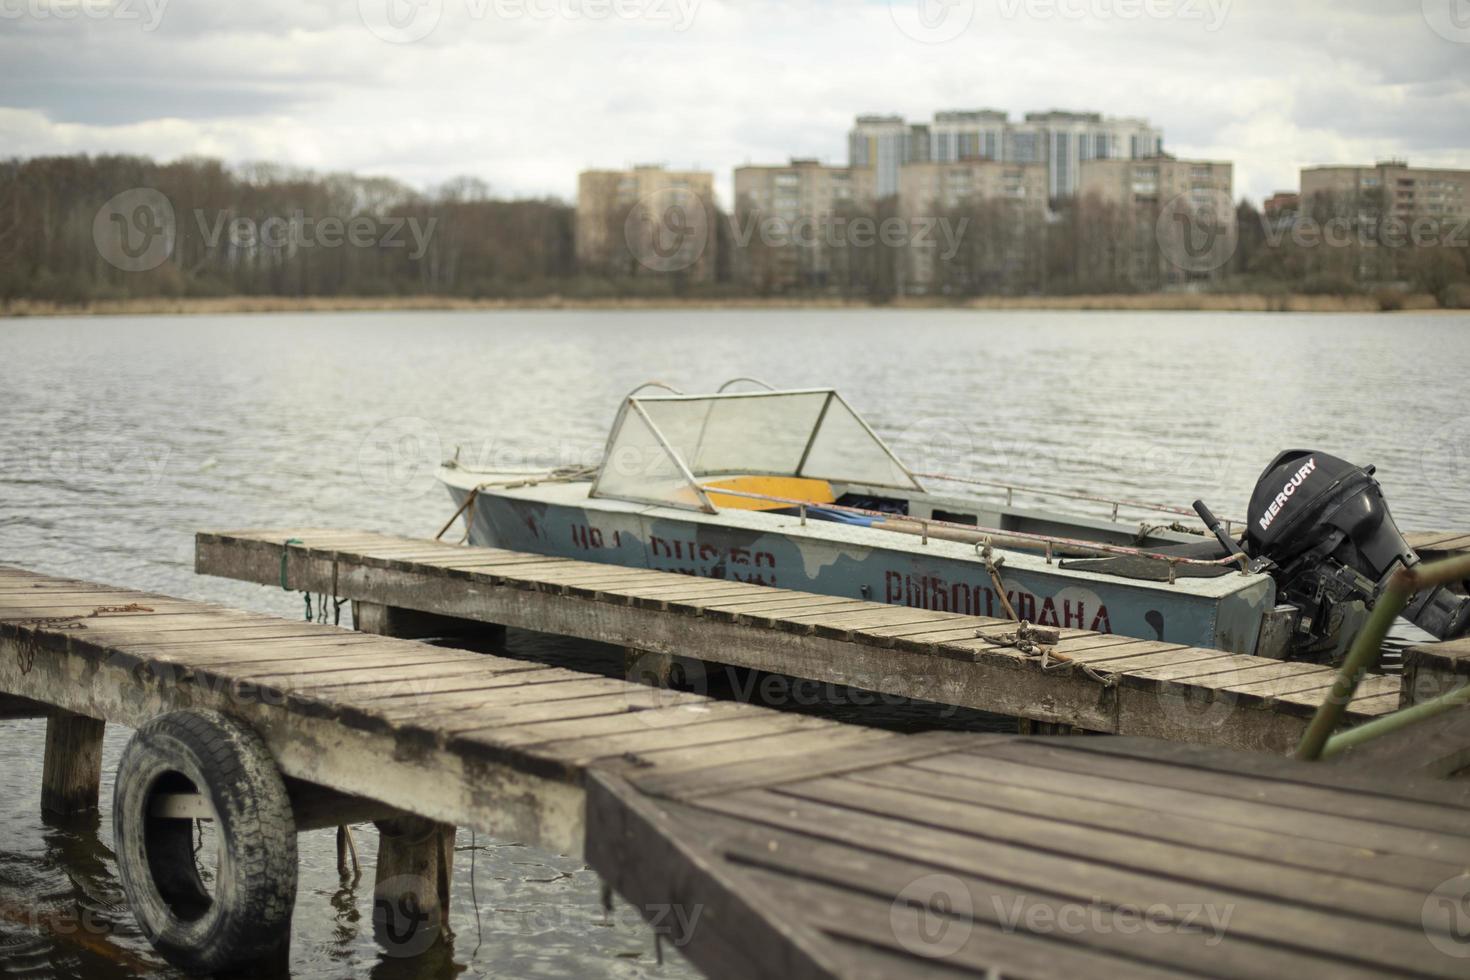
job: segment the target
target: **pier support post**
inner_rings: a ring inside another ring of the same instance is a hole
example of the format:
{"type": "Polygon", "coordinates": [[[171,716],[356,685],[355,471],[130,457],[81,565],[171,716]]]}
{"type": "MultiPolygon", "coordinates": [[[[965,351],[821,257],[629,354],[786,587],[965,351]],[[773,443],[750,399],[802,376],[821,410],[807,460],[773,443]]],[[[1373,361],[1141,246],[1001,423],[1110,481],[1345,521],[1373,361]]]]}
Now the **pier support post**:
{"type": "Polygon", "coordinates": [[[62,816],[97,809],[99,801],[104,721],[68,712],[58,708],[49,713],[44,754],[41,805],[43,813],[62,816]]]}
{"type": "Polygon", "coordinates": [[[405,817],[377,822],[380,838],[375,878],[373,922],[378,941],[399,957],[416,956],[431,949],[442,936],[451,936],[448,920],[456,827],[417,817],[405,817]]]}
{"type": "Polygon", "coordinates": [[[358,600],[353,600],[352,605],[354,626],[358,631],[397,638],[418,639],[445,637],[472,637],[479,641],[500,643],[504,641],[506,628],[502,625],[442,615],[358,600]]]}

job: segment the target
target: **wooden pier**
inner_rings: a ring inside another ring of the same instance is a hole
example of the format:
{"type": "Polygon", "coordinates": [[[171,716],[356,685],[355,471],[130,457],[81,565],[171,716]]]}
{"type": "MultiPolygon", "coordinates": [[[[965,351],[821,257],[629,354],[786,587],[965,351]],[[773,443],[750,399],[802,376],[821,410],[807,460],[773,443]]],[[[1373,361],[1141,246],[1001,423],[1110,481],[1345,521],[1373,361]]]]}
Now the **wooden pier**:
{"type": "Polygon", "coordinates": [[[1405,535],[1405,540],[1423,560],[1430,561],[1470,554],[1470,532],[1413,532],[1405,535]]]}
{"type": "Polygon", "coordinates": [[[588,861],[622,894],[639,906],[672,902],[704,912],[686,953],[710,977],[1086,977],[1464,977],[1470,948],[1456,904],[1470,891],[1470,827],[1464,820],[1470,786],[1361,778],[1343,769],[1212,748],[1127,738],[919,735],[932,751],[897,761],[855,748],[785,763],[713,768],[676,774],[592,772],[588,780],[588,861]]]}
{"type": "MultiPolygon", "coordinates": [[[[471,621],[557,634],[918,699],[1088,730],[1279,752],[1292,749],[1334,679],[1330,668],[1066,628],[1048,664],[988,638],[1012,632],[1016,624],[1004,620],[815,595],[734,581],[695,579],[678,574],[361,532],[291,528],[198,534],[196,571],[350,599],[377,624],[397,619],[423,637],[471,621]],[[416,624],[403,610],[439,617],[416,624]]],[[[1398,678],[1379,676],[1365,679],[1348,711],[1348,721],[1361,721],[1393,711],[1401,704],[1398,678]]]]}
{"type": "MultiPolygon", "coordinates": [[[[1140,739],[1048,739],[959,733],[895,734],[496,657],[0,567],[0,709],[17,716],[46,710],[50,726],[42,796],[54,811],[96,805],[102,723],[139,727],[122,760],[117,795],[157,832],[149,837],[115,812],[120,869],[136,915],[151,886],[136,870],[167,829],[197,818],[248,811],[249,821],[224,821],[224,836],[373,819],[385,827],[376,880],[390,911],[410,887],[415,911],[439,915],[456,826],[585,856],[607,881],[711,977],[1148,976],[1410,975],[1463,976],[1465,947],[1454,918],[1470,866],[1470,785],[1382,778],[1366,781],[1340,768],[1140,739]],[[231,799],[237,785],[195,768],[193,790],[168,770],[142,781],[127,767],[137,744],[164,727],[179,737],[211,724],[240,743],[210,758],[255,785],[285,784],[271,799],[231,799]]],[[[292,848],[245,853],[260,877],[296,888],[292,848]]],[[[289,939],[289,912],[254,929],[254,945],[278,956],[289,939]]],[[[339,563],[339,582],[401,581],[391,567],[339,563]]],[[[178,893],[168,866],[145,862],[164,898],[178,893]]],[[[293,546],[286,573],[305,575],[314,556],[293,546]]]]}

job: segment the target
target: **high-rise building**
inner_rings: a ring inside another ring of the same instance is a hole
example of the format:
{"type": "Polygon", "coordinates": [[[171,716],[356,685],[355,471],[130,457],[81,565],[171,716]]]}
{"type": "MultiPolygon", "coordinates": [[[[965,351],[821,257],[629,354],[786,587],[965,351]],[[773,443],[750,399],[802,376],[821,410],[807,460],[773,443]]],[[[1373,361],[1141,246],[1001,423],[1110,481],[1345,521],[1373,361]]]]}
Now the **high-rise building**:
{"type": "Polygon", "coordinates": [[[941,111],[936,113],[932,124],[928,127],[930,135],[930,160],[934,162],[950,162],[980,158],[995,160],[1003,159],[1004,136],[1008,123],[1006,113],[989,109],[966,111],[941,111]]]}
{"type": "Polygon", "coordinates": [[[897,193],[899,167],[916,159],[927,159],[928,147],[928,135],[925,127],[908,125],[901,115],[863,115],[857,117],[855,127],[849,132],[849,168],[870,168],[874,174],[876,196],[884,197],[897,193]]]}
{"type": "Polygon", "coordinates": [[[870,212],[874,197],[875,171],[869,167],[848,168],[825,165],[816,160],[794,158],[786,165],[738,167],[734,172],[735,205],[731,231],[733,249],[732,270],[737,279],[770,290],[826,285],[831,271],[833,250],[846,242],[845,225],[856,216],[870,212]]]}
{"type": "Polygon", "coordinates": [[[1070,196],[1077,191],[1082,163],[1087,161],[1110,159],[1139,159],[1159,157],[1163,150],[1163,135],[1144,119],[1103,117],[1100,113],[1053,111],[1026,113],[1025,122],[1016,128],[1017,133],[1034,134],[1048,168],[1049,192],[1052,197],[1070,196]]]}
{"type": "Polygon", "coordinates": [[[640,165],[628,170],[595,170],[580,172],[576,213],[576,254],[582,270],[618,275],[658,272],[680,272],[699,282],[714,278],[717,235],[712,173],[705,171],[674,171],[659,165],[640,165]]]}
{"type": "Polygon", "coordinates": [[[898,192],[898,169],[905,164],[923,162],[950,162],[978,158],[1025,164],[1038,163],[1047,165],[1049,197],[1066,197],[1076,192],[1082,162],[1095,159],[1143,159],[1162,154],[1163,134],[1143,119],[1106,117],[1094,112],[1047,111],[1027,113],[1023,121],[1011,122],[1006,113],[992,109],[938,111],[930,124],[910,125],[900,116],[860,116],[849,136],[849,165],[875,167],[877,192],[881,196],[898,192]]]}

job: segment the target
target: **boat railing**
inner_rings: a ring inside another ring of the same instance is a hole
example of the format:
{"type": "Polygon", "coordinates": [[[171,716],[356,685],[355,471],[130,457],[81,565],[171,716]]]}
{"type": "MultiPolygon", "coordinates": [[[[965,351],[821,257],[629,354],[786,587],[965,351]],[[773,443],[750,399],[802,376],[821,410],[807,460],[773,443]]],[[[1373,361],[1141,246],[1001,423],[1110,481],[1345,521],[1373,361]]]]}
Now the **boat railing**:
{"type": "Polygon", "coordinates": [[[1090,554],[1095,556],[1110,555],[1145,558],[1167,563],[1170,583],[1175,582],[1177,566],[1221,567],[1239,565],[1243,574],[1248,574],[1249,559],[1243,555],[1230,555],[1215,559],[1195,558],[1167,554],[1139,547],[1111,544],[1062,536],[993,528],[931,518],[920,518],[834,503],[818,503],[806,500],[709,486],[706,491],[712,496],[729,496],[796,506],[802,525],[806,524],[809,509],[837,511],[871,517],[892,522],[906,522],[918,527],[924,543],[928,542],[931,530],[937,529],[949,532],[944,536],[952,540],[954,533],[963,534],[966,539],[973,538],[977,550],[987,559],[992,546],[1004,547],[1010,542],[1022,542],[1044,552],[1047,563],[1051,563],[1057,550],[1090,554]]]}
{"type": "MultiPolygon", "coordinates": [[[[1120,508],[1141,510],[1178,515],[1198,520],[1196,513],[1191,509],[1172,505],[1074,492],[1048,488],[1001,482],[980,480],[947,474],[915,472],[918,477],[1002,490],[1006,491],[1006,506],[1012,506],[1015,492],[1107,504],[1111,505],[1111,518],[1116,522],[1119,518],[1120,508]]],[[[1233,525],[1244,525],[1245,519],[1222,517],[1227,533],[1233,533],[1233,525]]]]}

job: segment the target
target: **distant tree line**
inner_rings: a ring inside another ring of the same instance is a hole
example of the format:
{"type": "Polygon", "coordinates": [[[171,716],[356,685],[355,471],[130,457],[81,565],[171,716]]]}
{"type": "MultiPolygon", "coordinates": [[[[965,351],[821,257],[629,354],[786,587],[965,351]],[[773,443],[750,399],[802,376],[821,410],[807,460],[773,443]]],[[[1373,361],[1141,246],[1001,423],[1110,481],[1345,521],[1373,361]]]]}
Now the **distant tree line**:
{"type": "MultiPolygon", "coordinates": [[[[1013,201],[970,199],[933,216],[964,232],[922,260],[910,243],[840,237],[814,245],[770,241],[750,233],[749,215],[711,213],[707,236],[713,259],[692,273],[649,269],[622,242],[623,211],[611,216],[604,236],[612,245],[597,261],[578,257],[575,208],[554,198],[501,200],[478,180],[462,178],[423,193],[389,179],[309,172],[272,165],[230,167],[206,158],[163,164],[132,156],[66,156],[0,161],[0,302],[23,299],[73,303],[139,297],[430,295],[469,298],[661,296],[830,296],[877,302],[912,293],[957,299],[990,295],[1125,293],[1180,288],[1249,292],[1377,293],[1386,307],[1409,293],[1431,294],[1446,306],[1470,306],[1470,244],[1464,222],[1400,222],[1373,200],[1319,196],[1290,214],[1265,215],[1245,201],[1234,209],[1230,248],[1219,267],[1181,270],[1160,245],[1158,206],[1120,205],[1089,197],[1051,201],[1048,208],[1019,209],[1013,201]],[[113,235],[141,247],[160,224],[127,196],[140,187],[158,192],[171,208],[163,251],[145,268],[133,268],[102,245],[113,235]]],[[[848,203],[834,219],[848,228],[903,220],[895,198],[870,204],[848,203]]]]}

